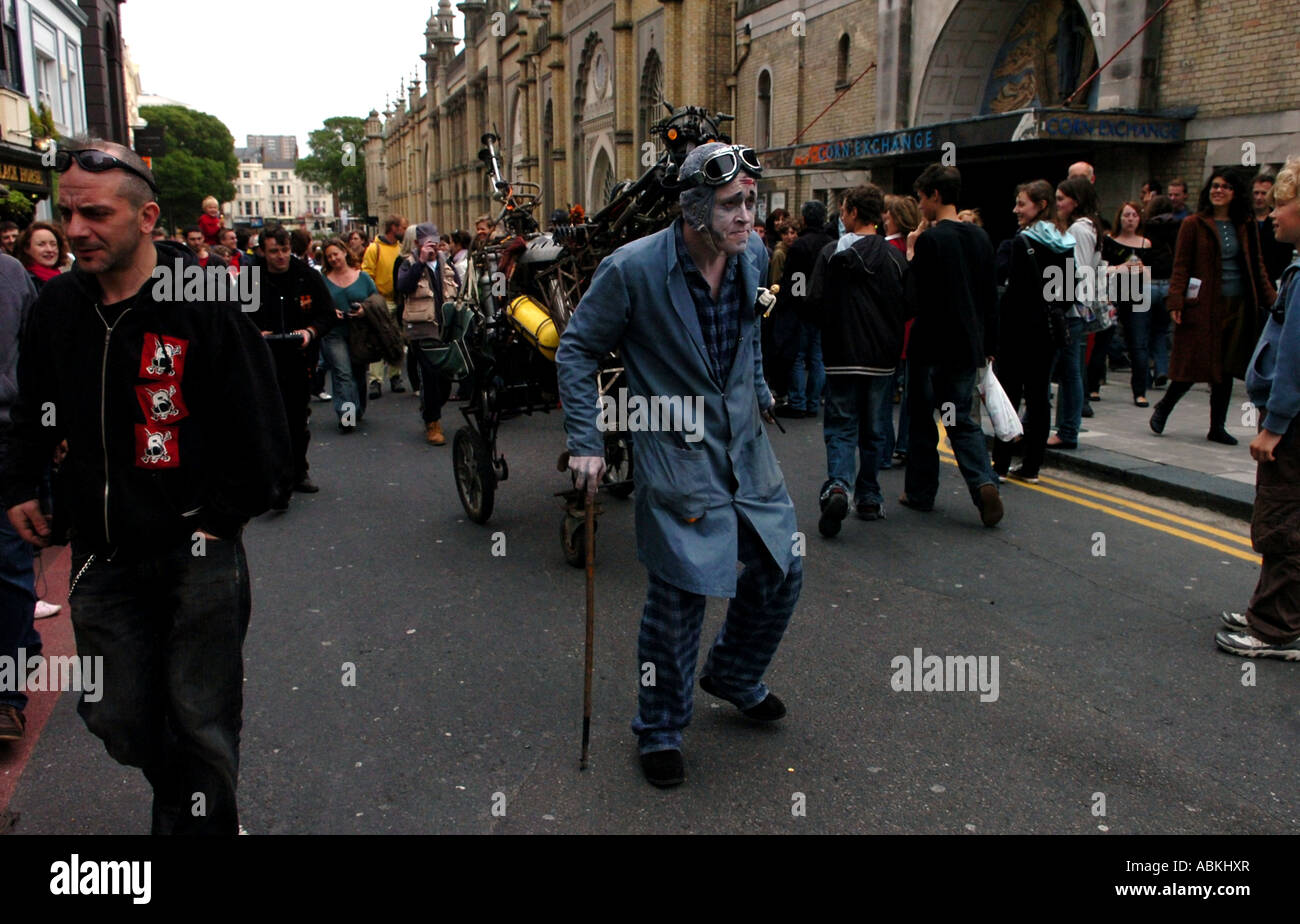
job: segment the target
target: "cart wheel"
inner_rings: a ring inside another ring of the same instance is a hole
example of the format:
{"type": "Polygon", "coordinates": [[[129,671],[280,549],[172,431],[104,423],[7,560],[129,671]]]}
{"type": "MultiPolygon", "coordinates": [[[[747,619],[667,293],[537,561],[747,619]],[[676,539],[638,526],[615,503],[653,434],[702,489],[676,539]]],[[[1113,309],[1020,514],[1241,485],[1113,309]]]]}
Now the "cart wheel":
{"type": "Polygon", "coordinates": [[[633,474],[633,454],[631,437],[621,436],[605,442],[606,472],[603,480],[609,493],[618,499],[625,499],[634,491],[633,474]]]}
{"type": "Polygon", "coordinates": [[[453,442],[453,457],[454,473],[459,496],[466,514],[471,521],[481,524],[487,522],[493,511],[495,488],[495,478],[488,448],[481,435],[468,425],[457,430],[453,442]]]}
{"type": "MultiPolygon", "coordinates": [[[[586,561],[585,528],[585,518],[572,516],[566,512],[563,516],[561,524],[561,541],[566,562],[572,566],[580,568],[585,567],[586,561]]],[[[599,527],[599,520],[593,523],[593,538],[599,527]]]]}

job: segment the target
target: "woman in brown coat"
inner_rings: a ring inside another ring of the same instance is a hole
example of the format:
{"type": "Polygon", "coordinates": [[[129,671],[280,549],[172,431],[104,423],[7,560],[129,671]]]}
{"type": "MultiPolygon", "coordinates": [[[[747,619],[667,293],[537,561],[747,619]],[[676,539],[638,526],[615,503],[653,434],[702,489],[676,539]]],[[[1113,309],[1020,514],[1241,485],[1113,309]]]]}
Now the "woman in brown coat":
{"type": "Polygon", "coordinates": [[[1250,198],[1243,181],[1230,171],[1215,171],[1201,192],[1198,211],[1185,219],[1179,231],[1167,304],[1175,328],[1167,394],[1155,407],[1149,427],[1158,434],[1164,430],[1170,412],[1194,382],[1208,382],[1211,386],[1210,429],[1206,439],[1232,446],[1238,442],[1224,427],[1230,403],[1233,377],[1243,378],[1262,325],[1260,306],[1270,306],[1277,296],[1264,268],[1250,198]],[[1198,291],[1188,284],[1199,279],[1198,291]]]}

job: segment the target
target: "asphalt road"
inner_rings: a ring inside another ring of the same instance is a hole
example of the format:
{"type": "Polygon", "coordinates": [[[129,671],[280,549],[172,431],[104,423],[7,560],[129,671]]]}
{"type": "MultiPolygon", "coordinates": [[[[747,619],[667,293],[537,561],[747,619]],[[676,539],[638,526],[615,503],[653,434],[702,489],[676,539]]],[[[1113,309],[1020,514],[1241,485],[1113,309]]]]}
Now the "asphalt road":
{"type": "MultiPolygon", "coordinates": [[[[1300,676],[1294,663],[1258,662],[1253,686],[1243,685],[1243,662],[1214,648],[1218,610],[1244,607],[1256,577],[1244,525],[1064,475],[1058,485],[1004,487],[1007,516],[998,529],[983,529],[955,468],[945,465],[937,510],[923,515],[896,505],[903,472],[883,472],[889,518],[873,524],[850,519],[833,542],[818,536],[816,494],[825,470],[819,422],[794,420],[772,436],[808,539],[803,597],[767,680],[791,710],[777,726],[755,726],[701,691],[685,743],[687,782],[673,791],[655,791],[641,777],[629,724],[635,705],[635,642],[645,575],[634,556],[632,502],[608,499],[598,535],[596,664],[591,767],[579,773],[584,575],[563,562],[559,542],[562,432],[559,414],[515,419],[501,429],[511,472],[486,527],[465,520],[452,478],[450,435],[461,415],[449,407],[447,448],[426,447],[414,398],[388,395],[372,405],[363,432],[348,438],[320,425],[310,455],[320,494],[296,497],[288,513],[262,517],[245,531],[255,589],[248,645],[240,816],[249,833],[970,833],[1295,833],[1300,827],[1295,771],[1300,676]],[[892,659],[927,654],[998,657],[998,698],[985,702],[977,692],[895,692],[892,659]],[[344,686],[345,662],[355,665],[355,686],[344,686]]],[[[61,695],[9,807],[22,816],[15,833],[147,832],[149,791],[138,771],[116,765],[76,717],[73,695],[61,695]]],[[[710,601],[704,638],[717,631],[725,603],[710,601]]]]}

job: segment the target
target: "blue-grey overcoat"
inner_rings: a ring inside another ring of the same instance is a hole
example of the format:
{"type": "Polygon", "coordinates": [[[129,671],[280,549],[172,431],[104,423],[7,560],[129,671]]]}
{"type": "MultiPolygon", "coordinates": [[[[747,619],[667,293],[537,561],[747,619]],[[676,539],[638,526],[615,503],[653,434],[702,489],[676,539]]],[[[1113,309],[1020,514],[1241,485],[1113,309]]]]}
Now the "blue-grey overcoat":
{"type": "Polygon", "coordinates": [[[750,237],[747,250],[738,259],[741,313],[739,342],[727,381],[720,388],[712,374],[697,314],[677,254],[671,227],[623,246],[603,260],[562,337],[556,356],[569,450],[572,455],[604,456],[596,371],[599,356],[619,350],[629,396],[702,398],[704,438],[690,442],[682,432],[633,431],[633,447],[638,557],[653,575],[686,591],[727,598],[735,595],[738,552],[738,515],[743,515],[754,527],[776,563],[787,574],[795,556],[796,514],[759,413],[773,402],[763,376],[759,329],[754,310],[757,288],[767,269],[768,254],[757,234],[750,237]]]}

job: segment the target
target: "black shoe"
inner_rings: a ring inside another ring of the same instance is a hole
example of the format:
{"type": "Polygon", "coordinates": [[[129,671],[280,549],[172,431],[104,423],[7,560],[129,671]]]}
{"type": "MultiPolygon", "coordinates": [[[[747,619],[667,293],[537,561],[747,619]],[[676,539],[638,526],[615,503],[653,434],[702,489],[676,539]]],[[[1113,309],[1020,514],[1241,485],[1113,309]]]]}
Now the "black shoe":
{"type": "Polygon", "coordinates": [[[899,503],[904,506],[922,512],[932,512],[934,508],[933,503],[925,504],[920,503],[909,498],[906,494],[901,494],[898,499],[899,503]]]}
{"type": "Polygon", "coordinates": [[[350,425],[344,424],[340,422],[337,426],[338,432],[345,435],[355,433],[358,427],[354,424],[350,425]]]}
{"type": "Polygon", "coordinates": [[[377,381],[370,382],[368,396],[370,400],[374,400],[382,398],[381,384],[377,381]]]}
{"type": "Polygon", "coordinates": [[[405,393],[406,389],[400,376],[395,376],[391,379],[390,390],[393,393],[405,393]]]}
{"type": "Polygon", "coordinates": [[[320,489],[312,482],[308,476],[303,476],[294,486],[294,490],[298,492],[311,494],[318,493],[320,489]]]}
{"type": "Polygon", "coordinates": [[[823,536],[830,538],[838,534],[840,530],[842,522],[847,515],[849,502],[847,492],[840,484],[833,484],[820,498],[821,516],[819,520],[819,530],[823,536]]]}
{"type": "MultiPolygon", "coordinates": [[[[767,722],[775,721],[785,716],[787,711],[782,701],[774,694],[769,692],[767,696],[759,703],[747,709],[742,710],[742,714],[751,719],[767,722]]],[[[720,690],[711,676],[702,675],[699,680],[700,688],[706,692],[723,699],[736,705],[734,701],[720,690]]]]}
{"type": "Polygon", "coordinates": [[[657,787],[668,788],[679,785],[685,781],[684,766],[681,751],[677,749],[667,749],[641,754],[640,759],[642,770],[648,782],[657,787]]]}
{"type": "Polygon", "coordinates": [[[1238,445],[1238,440],[1230,434],[1224,429],[1212,430],[1207,434],[1207,440],[1218,443],[1230,446],[1238,445]]]}
{"type": "Polygon", "coordinates": [[[1149,423],[1150,429],[1157,434],[1162,434],[1165,428],[1169,414],[1168,410],[1162,407],[1161,403],[1157,403],[1150,418],[1149,423]]]}
{"type": "Polygon", "coordinates": [[[864,503],[857,504],[856,510],[857,516],[861,519],[868,521],[885,520],[885,510],[882,503],[864,503]]]}
{"type": "Polygon", "coordinates": [[[979,489],[979,498],[978,505],[983,525],[987,527],[995,526],[1003,518],[1004,510],[997,487],[991,483],[982,485],[979,489]]]}
{"type": "Polygon", "coordinates": [[[805,416],[804,410],[787,404],[777,407],[774,412],[775,416],[786,418],[801,418],[805,416]]]}
{"type": "Polygon", "coordinates": [[[1168,380],[1167,376],[1163,375],[1158,375],[1154,378],[1153,387],[1160,388],[1166,387],[1168,380]]]}
{"type": "Polygon", "coordinates": [[[1091,418],[1095,416],[1095,413],[1090,403],[1085,403],[1080,414],[1084,418],[1091,418]]]}
{"type": "Polygon", "coordinates": [[[808,409],[803,412],[802,415],[805,418],[818,418],[818,411],[814,409],[808,409]]]}
{"type": "Polygon", "coordinates": [[[278,512],[287,511],[289,507],[290,493],[279,494],[271,501],[271,509],[278,512]]]}

